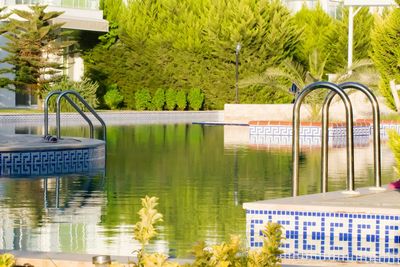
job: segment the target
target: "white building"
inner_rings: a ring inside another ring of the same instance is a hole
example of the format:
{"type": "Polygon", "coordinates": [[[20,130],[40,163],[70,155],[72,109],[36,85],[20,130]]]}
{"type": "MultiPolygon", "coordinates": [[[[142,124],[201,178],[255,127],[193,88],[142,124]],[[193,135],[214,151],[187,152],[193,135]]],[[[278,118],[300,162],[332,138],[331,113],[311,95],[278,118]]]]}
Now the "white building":
{"type": "MultiPolygon", "coordinates": [[[[99,9],[99,0],[0,0],[0,7],[7,7],[7,11],[18,9],[28,10],[30,5],[40,4],[41,5],[48,5],[47,11],[62,11],[64,13],[55,19],[55,22],[61,22],[65,23],[62,28],[86,31],[108,32],[108,22],[103,19],[103,11],[99,9]]],[[[26,106],[34,103],[34,99],[30,96],[16,93],[10,90],[2,88],[0,91],[0,108],[10,108],[18,106],[26,106]]],[[[83,74],[83,60],[77,55],[67,58],[68,67],[69,67],[67,72],[69,77],[74,80],[79,80],[83,74]]],[[[0,46],[4,45],[6,41],[6,38],[0,36],[0,46]]],[[[3,56],[4,51],[0,51],[0,57],[3,56]]]]}
{"type": "Polygon", "coordinates": [[[299,11],[302,7],[304,5],[305,5],[310,8],[316,7],[319,4],[323,9],[326,12],[331,16],[336,18],[339,15],[340,9],[343,5],[343,0],[282,0],[282,3],[286,5],[289,9],[295,12],[299,11]]]}

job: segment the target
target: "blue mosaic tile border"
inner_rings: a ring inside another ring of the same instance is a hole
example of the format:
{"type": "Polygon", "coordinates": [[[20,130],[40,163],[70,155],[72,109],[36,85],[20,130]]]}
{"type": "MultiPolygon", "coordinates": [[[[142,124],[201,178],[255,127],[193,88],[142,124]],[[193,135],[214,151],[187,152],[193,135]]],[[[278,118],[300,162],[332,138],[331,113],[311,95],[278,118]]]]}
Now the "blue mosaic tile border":
{"type": "Polygon", "coordinates": [[[313,212],[278,210],[246,210],[247,231],[247,235],[250,248],[257,248],[262,247],[262,230],[267,222],[271,221],[280,223],[283,227],[283,233],[285,237],[282,246],[284,253],[281,258],[294,259],[329,260],[340,261],[370,262],[400,264],[400,215],[361,214],[326,212],[313,212]]]}
{"type": "Polygon", "coordinates": [[[62,150],[37,151],[21,152],[0,152],[0,176],[34,176],[60,174],[77,173],[89,172],[98,169],[104,168],[105,155],[104,146],[98,146],[100,147],[62,150]]]}
{"type": "MultiPolygon", "coordinates": [[[[282,136],[292,136],[292,126],[268,125],[249,125],[249,131],[250,135],[261,135],[282,136]]],[[[320,137],[323,129],[319,126],[300,126],[300,136],[311,136],[320,137]]],[[[371,126],[357,126],[353,128],[354,136],[371,136],[371,126]]],[[[340,137],[346,135],[346,127],[332,127],[328,129],[328,135],[331,137],[340,137]]]]}

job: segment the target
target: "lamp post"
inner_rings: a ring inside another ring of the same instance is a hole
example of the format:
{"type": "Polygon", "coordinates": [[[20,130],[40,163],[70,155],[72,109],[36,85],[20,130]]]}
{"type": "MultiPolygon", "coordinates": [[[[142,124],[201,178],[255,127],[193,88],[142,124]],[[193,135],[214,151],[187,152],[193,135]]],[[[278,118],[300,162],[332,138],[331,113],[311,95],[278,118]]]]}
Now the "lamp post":
{"type": "Polygon", "coordinates": [[[236,90],[235,103],[238,104],[238,87],[239,71],[239,53],[241,48],[241,44],[239,42],[236,47],[236,54],[235,52],[236,56],[236,81],[235,88],[236,90]]]}

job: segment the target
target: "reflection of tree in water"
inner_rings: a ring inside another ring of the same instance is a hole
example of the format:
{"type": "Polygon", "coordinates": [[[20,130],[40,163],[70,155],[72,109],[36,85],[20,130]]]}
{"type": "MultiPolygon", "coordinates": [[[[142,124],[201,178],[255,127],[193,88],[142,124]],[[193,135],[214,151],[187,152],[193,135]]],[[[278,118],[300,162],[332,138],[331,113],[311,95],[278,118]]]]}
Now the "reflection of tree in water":
{"type": "MultiPolygon", "coordinates": [[[[290,196],[290,191],[284,188],[289,186],[290,177],[288,165],[291,161],[291,152],[276,152],[272,154],[265,151],[255,151],[239,147],[235,151],[224,150],[223,137],[223,128],[197,125],[138,125],[121,127],[109,127],[109,146],[107,168],[107,203],[102,213],[102,226],[112,229],[121,225],[133,225],[138,219],[137,212],[140,208],[140,196],[153,195],[160,198],[160,212],[164,214],[163,228],[159,238],[168,241],[175,255],[188,255],[186,249],[200,239],[206,239],[210,242],[222,241],[227,235],[235,233],[245,235],[245,215],[241,205],[244,202],[264,199],[267,194],[269,198],[274,198],[274,192],[283,189],[285,196],[290,196]]],[[[111,236],[113,231],[108,232],[111,236]]]]}

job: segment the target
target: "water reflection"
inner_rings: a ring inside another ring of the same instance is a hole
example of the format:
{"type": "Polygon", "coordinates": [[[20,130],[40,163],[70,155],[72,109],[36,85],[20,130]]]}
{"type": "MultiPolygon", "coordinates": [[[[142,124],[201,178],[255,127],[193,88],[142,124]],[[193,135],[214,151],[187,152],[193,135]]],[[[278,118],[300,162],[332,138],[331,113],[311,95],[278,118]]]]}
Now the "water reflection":
{"type": "MultiPolygon", "coordinates": [[[[224,240],[231,234],[245,234],[245,213],[241,206],[243,202],[291,196],[291,150],[286,148],[270,149],[252,147],[247,143],[223,141],[229,133],[222,127],[210,127],[198,125],[136,125],[128,126],[108,127],[107,175],[50,177],[37,179],[0,179],[0,213],[2,224],[0,231],[0,249],[12,249],[120,255],[129,255],[140,246],[133,239],[133,225],[138,219],[137,213],[140,208],[140,198],[147,195],[160,197],[159,211],[164,214],[164,221],[159,227],[159,236],[151,245],[150,249],[181,257],[187,256],[192,245],[201,238],[210,244],[224,240]]],[[[319,175],[320,153],[319,149],[304,149],[301,156],[300,190],[301,194],[318,192],[320,187],[319,175]]],[[[364,147],[356,150],[356,175],[357,185],[362,186],[373,182],[372,147],[364,147]]],[[[345,188],[345,150],[337,148],[330,151],[330,190],[345,188]]],[[[391,181],[393,160],[390,151],[383,147],[383,172],[384,182],[391,181]]],[[[65,128],[65,135],[78,135],[84,127],[65,128]]]]}

